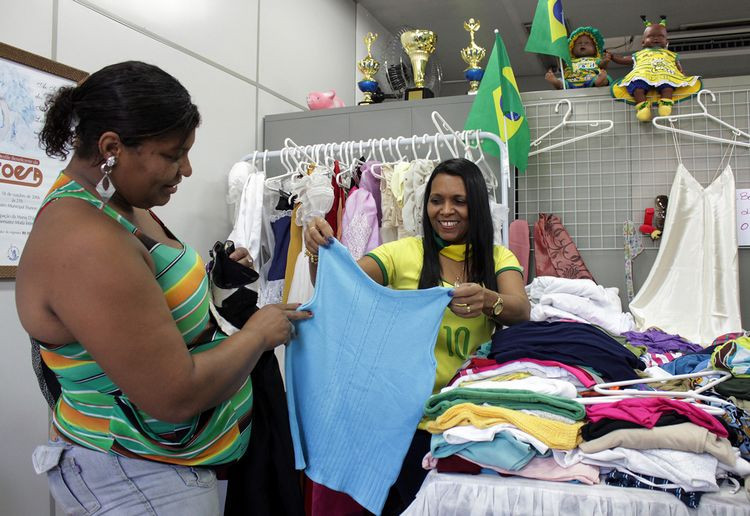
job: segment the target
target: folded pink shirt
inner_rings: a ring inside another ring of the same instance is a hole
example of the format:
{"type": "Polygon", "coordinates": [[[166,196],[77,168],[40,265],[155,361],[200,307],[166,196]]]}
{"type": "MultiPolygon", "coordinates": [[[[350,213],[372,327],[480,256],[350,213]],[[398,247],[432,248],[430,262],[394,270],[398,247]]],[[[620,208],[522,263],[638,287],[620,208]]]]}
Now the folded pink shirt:
{"type": "Polygon", "coordinates": [[[609,419],[629,421],[651,429],[664,413],[673,411],[686,416],[692,422],[707,429],[720,437],[728,437],[728,432],[717,419],[691,403],[665,398],[649,397],[651,398],[635,398],[622,400],[611,403],[605,403],[586,406],[587,418],[594,423],[605,418],[609,419]]]}

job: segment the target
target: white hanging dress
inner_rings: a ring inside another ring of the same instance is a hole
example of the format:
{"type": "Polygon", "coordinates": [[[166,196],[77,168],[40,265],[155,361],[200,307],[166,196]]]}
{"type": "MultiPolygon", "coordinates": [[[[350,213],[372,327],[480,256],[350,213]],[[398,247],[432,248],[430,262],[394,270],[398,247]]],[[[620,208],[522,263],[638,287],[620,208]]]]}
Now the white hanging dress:
{"type": "Polygon", "coordinates": [[[710,345],[717,336],[742,330],[739,295],[738,248],[736,229],[735,195],[735,180],[729,164],[705,189],[680,162],[671,188],[662,241],[656,260],[645,282],[631,303],[630,308],[639,330],[643,331],[650,327],[657,327],[668,333],[676,334],[705,347],[710,345]]]}

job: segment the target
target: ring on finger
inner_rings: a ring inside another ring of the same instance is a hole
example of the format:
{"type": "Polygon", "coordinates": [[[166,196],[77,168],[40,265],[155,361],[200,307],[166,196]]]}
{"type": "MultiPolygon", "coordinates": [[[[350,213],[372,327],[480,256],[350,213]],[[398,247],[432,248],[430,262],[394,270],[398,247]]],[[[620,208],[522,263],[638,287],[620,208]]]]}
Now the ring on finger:
{"type": "Polygon", "coordinates": [[[471,313],[471,306],[467,304],[466,307],[466,314],[471,313]]]}

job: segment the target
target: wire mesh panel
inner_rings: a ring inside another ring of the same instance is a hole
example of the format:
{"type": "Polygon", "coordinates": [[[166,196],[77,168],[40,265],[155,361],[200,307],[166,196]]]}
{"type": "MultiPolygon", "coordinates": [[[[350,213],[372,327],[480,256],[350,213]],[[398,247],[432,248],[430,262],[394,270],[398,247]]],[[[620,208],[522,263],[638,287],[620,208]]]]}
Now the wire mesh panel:
{"type": "MultiPolygon", "coordinates": [[[[540,213],[553,213],[559,216],[579,249],[623,249],[622,225],[628,218],[638,225],[643,223],[644,209],[654,207],[656,195],[669,194],[680,155],[684,165],[702,186],[706,187],[728,162],[732,167],[738,188],[750,188],[750,153],[747,149],[677,134],[677,147],[673,134],[636,120],[633,106],[607,98],[584,98],[572,99],[571,121],[590,120],[612,120],[615,124],[611,131],[585,139],[530,157],[526,173],[517,177],[517,216],[533,226],[540,213]]],[[[707,102],[708,111],[726,122],[745,131],[750,127],[750,90],[716,91],[716,102],[707,102]]],[[[527,102],[526,110],[532,141],[561,122],[565,106],[555,113],[555,102],[527,102]]],[[[731,131],[703,117],[676,121],[675,125],[682,129],[729,139],[733,137],[731,131]]],[[[540,144],[541,148],[595,131],[598,127],[580,126],[567,126],[550,135],[540,144]]],[[[675,105],[674,114],[692,113],[701,110],[693,98],[675,105]]],[[[657,245],[644,238],[647,247],[657,245]]]]}

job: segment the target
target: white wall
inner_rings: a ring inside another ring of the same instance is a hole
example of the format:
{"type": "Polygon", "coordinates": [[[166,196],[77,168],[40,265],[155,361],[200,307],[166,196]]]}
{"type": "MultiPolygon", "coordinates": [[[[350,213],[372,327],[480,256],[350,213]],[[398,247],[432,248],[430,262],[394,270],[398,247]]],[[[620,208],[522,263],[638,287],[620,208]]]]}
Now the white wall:
{"type": "MultiPolygon", "coordinates": [[[[264,115],[304,110],[308,91],[334,89],[347,105],[355,104],[357,87],[352,81],[352,70],[356,71],[355,57],[364,55],[361,36],[369,30],[386,33],[372,17],[350,0],[75,0],[0,0],[0,10],[3,14],[3,30],[0,41],[90,72],[128,58],[154,63],[177,77],[191,92],[204,117],[191,156],[194,172],[169,204],[156,210],[168,226],[203,254],[216,239],[224,238],[232,227],[229,212],[225,203],[226,177],[233,162],[261,146],[264,115]]],[[[28,338],[16,318],[13,281],[0,281],[0,326],[4,356],[0,364],[0,457],[0,514],[43,515],[51,513],[45,478],[33,474],[29,457],[34,446],[47,440],[47,410],[30,366],[28,338]]]]}

